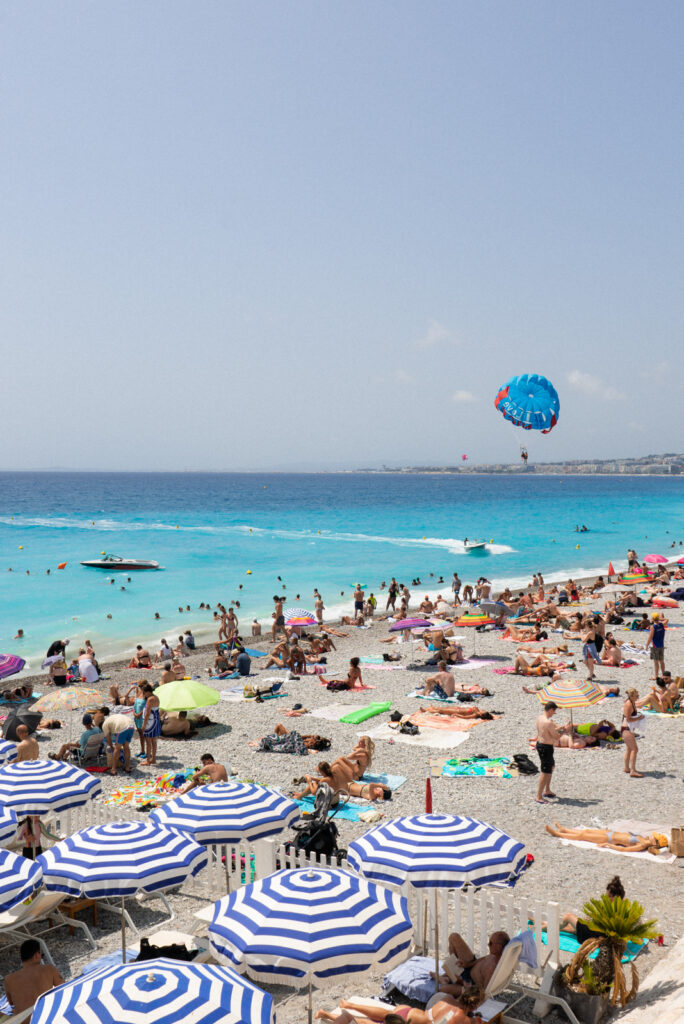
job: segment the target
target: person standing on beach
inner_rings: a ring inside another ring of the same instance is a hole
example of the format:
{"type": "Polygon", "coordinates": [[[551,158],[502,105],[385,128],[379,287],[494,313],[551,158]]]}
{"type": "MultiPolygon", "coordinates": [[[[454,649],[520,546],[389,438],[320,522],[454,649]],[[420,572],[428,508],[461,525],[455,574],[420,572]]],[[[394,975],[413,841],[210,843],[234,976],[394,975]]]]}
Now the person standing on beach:
{"type": "Polygon", "coordinates": [[[457,571],[454,571],[451,586],[452,591],[454,600],[453,601],[454,605],[458,604],[461,587],[461,581],[458,575],[457,571]]]}
{"type": "Polygon", "coordinates": [[[285,619],[283,613],[283,598],[275,594],[273,597],[275,607],[274,612],[274,618],[272,632],[272,641],[275,642],[277,633],[279,632],[283,632],[287,635],[285,628],[285,619]]]}
{"type": "Polygon", "coordinates": [[[360,584],[357,583],[353,594],[354,604],[354,614],[355,620],[363,616],[363,610],[364,598],[363,591],[360,584]]]}
{"type": "Polygon", "coordinates": [[[600,659],[596,646],[596,628],[592,619],[586,626],[582,635],[583,651],[583,658],[587,667],[588,673],[587,681],[593,681],[594,675],[594,666],[600,659]]]}
{"type": "Polygon", "coordinates": [[[386,612],[391,607],[393,612],[395,609],[396,601],[398,594],[398,585],[395,578],[393,576],[389,584],[386,608],[386,612]]]}
{"type": "Polygon", "coordinates": [[[650,678],[654,679],[662,677],[665,671],[664,656],[665,624],[660,620],[660,613],[654,612],[652,616],[652,622],[646,644],[646,651],[650,650],[650,655],[651,659],[654,663],[654,675],[650,678]]]}
{"type": "Polygon", "coordinates": [[[314,607],[316,618],[319,625],[323,625],[323,613],[325,606],[322,598],[320,594],[316,591],[317,596],[316,597],[314,607]]]}
{"type": "Polygon", "coordinates": [[[544,706],[542,714],[537,718],[536,725],[537,732],[536,749],[540,758],[541,768],[540,780],[536,797],[536,802],[541,805],[546,802],[545,798],[553,798],[557,795],[550,790],[550,783],[555,766],[554,753],[554,747],[560,744],[560,733],[552,719],[557,709],[555,702],[549,701],[544,706]]]}

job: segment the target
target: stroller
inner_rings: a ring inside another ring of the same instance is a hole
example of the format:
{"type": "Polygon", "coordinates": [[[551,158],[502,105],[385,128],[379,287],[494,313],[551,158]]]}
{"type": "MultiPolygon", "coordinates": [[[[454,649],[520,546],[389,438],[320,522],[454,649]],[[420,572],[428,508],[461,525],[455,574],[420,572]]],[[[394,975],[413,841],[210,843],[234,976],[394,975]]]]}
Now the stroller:
{"type": "MultiPolygon", "coordinates": [[[[313,816],[292,826],[296,834],[294,840],[286,844],[286,854],[303,852],[307,859],[315,855],[316,861],[329,863],[335,859],[338,866],[346,858],[347,850],[337,847],[338,827],[331,819],[342,805],[341,798],[332,810],[335,795],[329,785],[321,782],[316,793],[313,816]]],[[[296,858],[291,864],[288,859],[283,866],[287,868],[298,867],[296,858]]]]}

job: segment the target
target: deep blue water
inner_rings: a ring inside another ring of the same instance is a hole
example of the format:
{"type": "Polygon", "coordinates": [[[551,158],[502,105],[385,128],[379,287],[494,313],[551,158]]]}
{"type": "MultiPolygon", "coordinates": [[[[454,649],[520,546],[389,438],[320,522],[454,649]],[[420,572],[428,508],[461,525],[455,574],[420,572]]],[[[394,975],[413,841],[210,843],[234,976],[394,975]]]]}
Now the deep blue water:
{"type": "Polygon", "coordinates": [[[282,576],[289,602],[310,608],[313,586],[320,588],[329,610],[347,602],[357,578],[373,589],[393,574],[404,583],[420,575],[423,591],[436,590],[440,573],[447,581],[455,568],[466,582],[486,574],[495,584],[527,582],[534,571],[542,570],[546,577],[581,574],[624,563],[626,548],[634,544],[640,557],[650,552],[671,553],[670,544],[684,539],[684,478],[614,477],[554,477],[529,474],[492,476],[183,474],[0,474],[3,500],[0,518],[0,648],[35,659],[55,637],[70,636],[74,644],[87,635],[101,654],[130,647],[135,639],[156,645],[161,635],[175,636],[183,626],[212,622],[211,614],[198,611],[197,604],[239,599],[241,619],[258,615],[269,624],[273,594],[282,588],[276,577],[282,576]],[[99,556],[102,550],[130,557],[157,559],[166,571],[134,575],[131,582],[79,566],[81,560],[99,556]],[[485,556],[465,555],[462,542],[465,536],[491,541],[485,556]],[[11,640],[19,626],[27,633],[23,643],[11,640]],[[584,522],[591,531],[577,536],[573,527],[584,522]],[[178,614],[179,604],[192,610],[178,614]]]}

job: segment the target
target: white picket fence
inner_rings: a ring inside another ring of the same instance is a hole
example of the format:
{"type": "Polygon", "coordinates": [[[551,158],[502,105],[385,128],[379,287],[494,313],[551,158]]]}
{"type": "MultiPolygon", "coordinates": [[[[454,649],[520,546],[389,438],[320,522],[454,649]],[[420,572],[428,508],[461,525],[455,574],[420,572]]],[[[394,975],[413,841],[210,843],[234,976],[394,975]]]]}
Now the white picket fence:
{"type": "MultiPolygon", "coordinates": [[[[513,890],[491,888],[424,892],[405,885],[401,890],[408,900],[410,917],[414,926],[414,947],[427,955],[434,951],[434,939],[437,934],[441,955],[446,952],[448,934],[458,932],[475,952],[486,951],[488,938],[493,931],[503,930],[511,936],[528,928],[534,931],[538,962],[542,964],[548,959],[551,964],[559,963],[559,905],[555,902],[521,897],[513,890]],[[542,921],[546,927],[547,943],[541,941],[542,921]]],[[[320,865],[335,866],[351,871],[346,860],[308,859],[302,851],[293,851],[280,839],[266,839],[234,846],[218,845],[209,847],[209,864],[196,878],[188,881],[183,889],[210,902],[250,881],[265,877],[279,870],[320,865]]],[[[48,826],[53,835],[66,836],[86,827],[120,820],[141,820],[141,814],[132,807],[107,805],[96,800],[85,806],[54,816],[48,826]]]]}

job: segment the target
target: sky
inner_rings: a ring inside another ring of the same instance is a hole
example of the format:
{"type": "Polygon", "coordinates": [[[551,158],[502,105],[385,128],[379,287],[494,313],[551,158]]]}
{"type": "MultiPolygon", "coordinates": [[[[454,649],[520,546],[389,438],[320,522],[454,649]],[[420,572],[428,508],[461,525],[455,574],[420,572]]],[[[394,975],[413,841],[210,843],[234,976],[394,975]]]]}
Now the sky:
{"type": "Polygon", "coordinates": [[[534,462],[680,451],[684,368],[683,60],[684,7],[680,2],[423,0],[300,0],[10,1],[0,7],[0,315],[3,469],[220,470],[333,469],[388,465],[476,463],[517,461],[522,440],[534,462]],[[549,436],[524,434],[504,421],[492,404],[497,391],[512,375],[537,372],[551,378],[560,396],[560,423],[549,436]]]}

